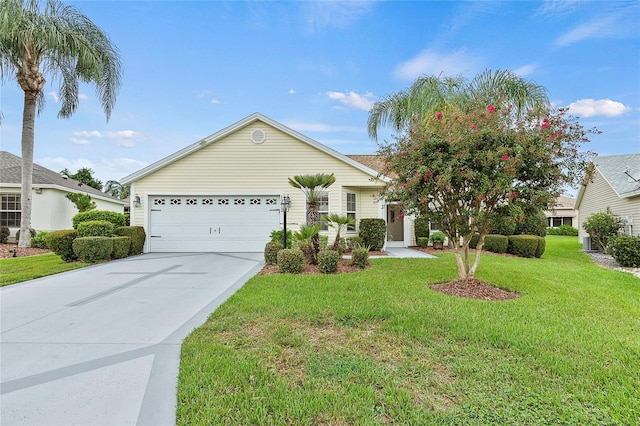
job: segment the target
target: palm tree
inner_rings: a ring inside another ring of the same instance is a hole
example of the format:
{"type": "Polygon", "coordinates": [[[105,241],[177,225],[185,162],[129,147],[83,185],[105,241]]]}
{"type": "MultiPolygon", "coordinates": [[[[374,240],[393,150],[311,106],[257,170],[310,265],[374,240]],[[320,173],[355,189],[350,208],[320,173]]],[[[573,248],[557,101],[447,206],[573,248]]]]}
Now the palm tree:
{"type": "Polygon", "coordinates": [[[418,78],[408,89],[387,95],[373,105],[368,120],[368,131],[371,138],[377,140],[379,127],[390,127],[397,133],[407,129],[412,119],[422,117],[438,109],[444,109],[449,105],[455,105],[462,109],[470,109],[482,105],[497,105],[501,103],[511,104],[515,114],[520,115],[530,109],[546,109],[549,105],[548,93],[544,87],[528,81],[508,70],[487,70],[468,81],[461,77],[425,76],[418,78]]]}
{"type": "Polygon", "coordinates": [[[113,196],[120,199],[125,199],[129,197],[130,193],[130,185],[124,185],[114,180],[108,180],[105,185],[104,192],[113,196]]]}
{"type": "Polygon", "coordinates": [[[66,6],[57,0],[47,0],[42,11],[38,0],[1,0],[0,5],[0,72],[3,80],[15,79],[24,92],[22,140],[21,232],[19,246],[26,247],[30,246],[31,198],[35,117],[44,105],[43,87],[46,81],[44,72],[61,80],[59,92],[61,107],[58,118],[68,118],[76,111],[79,101],[79,82],[95,83],[96,92],[108,120],[113,108],[121,77],[121,65],[119,53],[104,32],[74,7],[66,6]]]}
{"type": "MultiPolygon", "coordinates": [[[[299,175],[288,179],[289,184],[294,187],[303,191],[306,196],[307,209],[306,216],[307,225],[314,225],[320,222],[318,210],[318,204],[321,196],[325,194],[325,190],[335,182],[335,177],[333,173],[329,174],[321,173],[313,175],[299,175]]],[[[317,233],[312,240],[315,254],[319,253],[319,237],[317,233]]]]}
{"type": "Polygon", "coordinates": [[[336,213],[331,213],[325,217],[329,225],[337,230],[337,231],[333,246],[333,250],[339,250],[339,245],[342,231],[343,231],[349,227],[355,225],[355,218],[340,215],[336,213]]]}

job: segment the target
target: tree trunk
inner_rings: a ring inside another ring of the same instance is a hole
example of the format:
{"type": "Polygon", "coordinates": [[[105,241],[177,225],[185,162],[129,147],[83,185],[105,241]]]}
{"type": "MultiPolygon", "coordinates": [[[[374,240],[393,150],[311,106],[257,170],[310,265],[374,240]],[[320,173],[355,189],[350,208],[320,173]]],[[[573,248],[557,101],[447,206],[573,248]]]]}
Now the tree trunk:
{"type": "Polygon", "coordinates": [[[18,246],[22,248],[30,247],[31,243],[31,237],[30,230],[31,226],[32,192],[33,158],[36,103],[37,94],[29,92],[25,92],[24,102],[21,153],[21,215],[20,236],[18,246]]]}
{"type": "Polygon", "coordinates": [[[455,250],[455,254],[458,270],[458,275],[461,280],[469,278],[468,273],[465,267],[465,261],[463,258],[463,254],[460,249],[460,247],[456,247],[455,250]]]}
{"type": "MultiPolygon", "coordinates": [[[[318,216],[318,208],[316,202],[307,202],[307,225],[312,226],[319,223],[318,216]]],[[[311,264],[318,264],[317,258],[320,248],[319,237],[319,233],[315,233],[317,234],[312,237],[313,253],[311,260],[311,264]]]]}

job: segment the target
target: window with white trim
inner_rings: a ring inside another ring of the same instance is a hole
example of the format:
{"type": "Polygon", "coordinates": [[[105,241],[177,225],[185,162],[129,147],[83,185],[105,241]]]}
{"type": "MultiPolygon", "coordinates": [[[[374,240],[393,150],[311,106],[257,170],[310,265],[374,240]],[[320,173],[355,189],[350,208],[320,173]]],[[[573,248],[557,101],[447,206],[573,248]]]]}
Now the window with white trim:
{"type": "Polygon", "coordinates": [[[357,213],[356,209],[357,207],[357,198],[356,193],[346,193],[346,213],[347,217],[354,220],[354,224],[347,227],[347,231],[356,231],[356,227],[357,213]]]}
{"type": "Polygon", "coordinates": [[[1,197],[0,222],[0,226],[15,227],[20,227],[21,217],[21,194],[2,194],[1,197]]]}
{"type": "Polygon", "coordinates": [[[318,215],[320,227],[320,231],[327,231],[329,227],[328,226],[328,222],[324,219],[329,213],[329,193],[324,193],[318,197],[317,205],[318,207],[318,215]]]}

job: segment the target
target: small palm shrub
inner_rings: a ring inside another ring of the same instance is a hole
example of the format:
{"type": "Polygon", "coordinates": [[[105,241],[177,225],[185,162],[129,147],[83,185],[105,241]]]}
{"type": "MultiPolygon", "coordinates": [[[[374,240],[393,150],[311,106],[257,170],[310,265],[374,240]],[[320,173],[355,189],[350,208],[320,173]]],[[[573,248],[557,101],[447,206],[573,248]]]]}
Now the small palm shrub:
{"type": "Polygon", "coordinates": [[[131,243],[131,239],[126,236],[116,236],[111,238],[113,242],[113,249],[111,257],[114,259],[126,258],[129,254],[131,243]]]}
{"type": "Polygon", "coordinates": [[[69,262],[77,260],[77,257],[73,250],[73,242],[77,235],[77,231],[74,229],[70,230],[61,230],[49,232],[45,238],[48,248],[61,257],[64,261],[69,262]]]}
{"type": "Polygon", "coordinates": [[[111,211],[103,210],[91,210],[89,211],[81,212],[75,215],[72,219],[72,225],[74,229],[77,229],[78,225],[83,222],[99,220],[103,220],[111,222],[115,227],[126,226],[127,219],[124,214],[111,211]]]}
{"type": "Polygon", "coordinates": [[[355,236],[353,237],[349,237],[345,239],[346,252],[347,251],[351,251],[356,248],[361,246],[362,244],[362,240],[359,236],[355,236]]]}
{"type": "Polygon", "coordinates": [[[46,243],[45,238],[48,233],[47,231],[39,231],[36,235],[36,236],[32,238],[32,243],[31,241],[32,246],[38,248],[44,249],[48,248],[46,243]]]}
{"type": "Polygon", "coordinates": [[[640,267],[640,236],[619,235],[611,239],[610,244],[610,253],[619,265],[623,267],[632,267],[636,268],[640,267]]]}
{"type": "Polygon", "coordinates": [[[72,244],[74,254],[84,262],[93,263],[110,259],[113,251],[113,241],[110,237],[98,236],[93,236],[89,237],[79,237],[74,240],[72,244]]]}
{"type": "Polygon", "coordinates": [[[119,236],[128,236],[131,240],[131,245],[129,253],[130,256],[139,254],[143,253],[144,244],[146,239],[146,234],[143,227],[139,226],[122,226],[115,229],[114,233],[119,236]]]}
{"type": "Polygon", "coordinates": [[[283,246],[281,242],[270,241],[266,244],[264,254],[265,263],[269,265],[273,265],[277,264],[277,255],[279,251],[283,249],[283,246]]]}
{"type": "Polygon", "coordinates": [[[381,250],[384,245],[386,236],[386,223],[384,219],[378,218],[365,218],[360,220],[359,232],[363,245],[370,247],[370,249],[376,251],[381,250]]]}
{"type": "Polygon", "coordinates": [[[95,220],[93,221],[87,221],[79,223],[77,227],[78,237],[87,237],[96,236],[109,237],[113,234],[114,230],[114,226],[111,222],[104,220],[95,220]]]}
{"type": "Polygon", "coordinates": [[[277,257],[277,264],[279,268],[279,272],[284,273],[292,273],[294,274],[302,272],[304,264],[304,254],[301,250],[297,249],[283,249],[278,252],[277,257]]]}
{"type": "Polygon", "coordinates": [[[337,269],[340,257],[339,252],[335,250],[325,249],[318,252],[318,262],[320,269],[321,273],[328,274],[335,273],[337,269]]]}
{"type": "Polygon", "coordinates": [[[10,234],[10,230],[9,227],[5,226],[0,226],[0,243],[4,244],[7,243],[8,238],[10,234]]]}
{"type": "Polygon", "coordinates": [[[361,268],[365,268],[368,263],[369,253],[369,249],[366,247],[359,247],[352,250],[352,265],[361,268]]]}

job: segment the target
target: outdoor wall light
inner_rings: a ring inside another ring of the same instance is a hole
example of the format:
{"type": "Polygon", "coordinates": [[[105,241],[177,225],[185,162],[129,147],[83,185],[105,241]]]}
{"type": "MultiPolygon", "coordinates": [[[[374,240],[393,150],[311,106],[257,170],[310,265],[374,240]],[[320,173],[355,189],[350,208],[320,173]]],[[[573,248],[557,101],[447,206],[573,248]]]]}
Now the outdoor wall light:
{"type": "Polygon", "coordinates": [[[141,206],[141,200],[140,196],[136,194],[134,198],[134,207],[138,208],[139,207],[141,206]]]}

